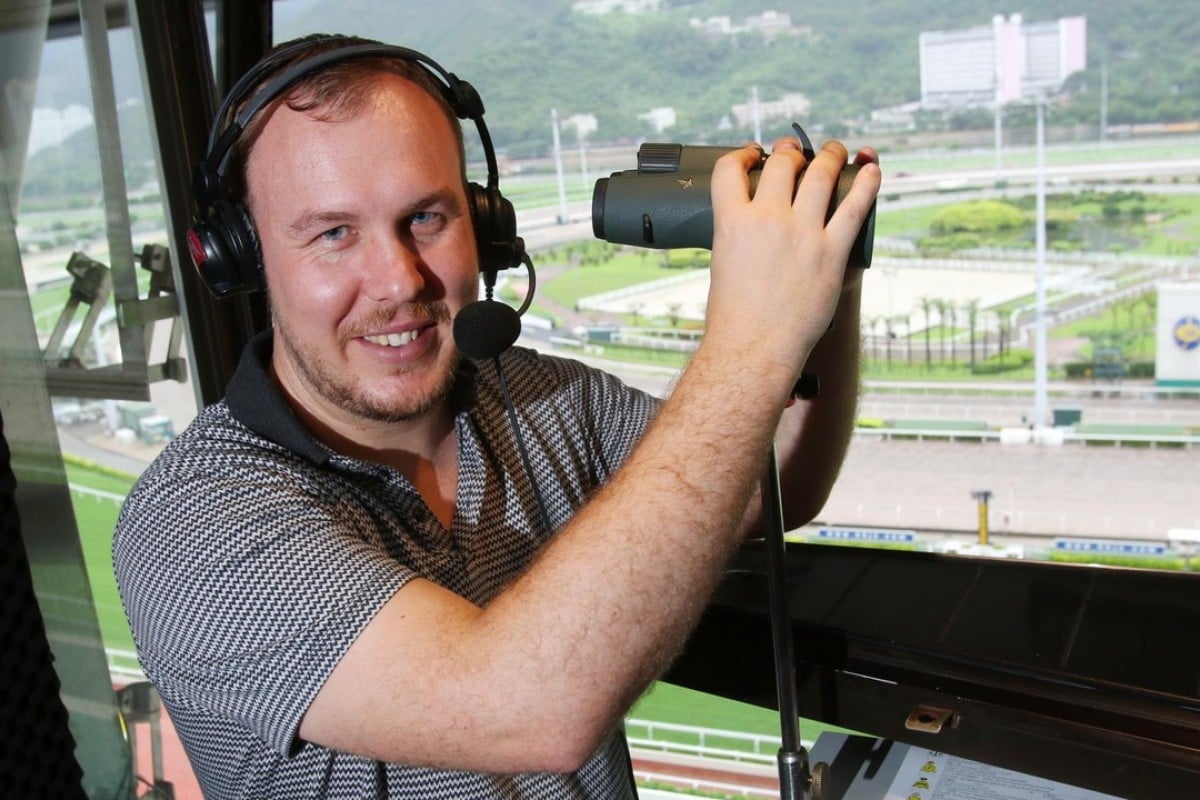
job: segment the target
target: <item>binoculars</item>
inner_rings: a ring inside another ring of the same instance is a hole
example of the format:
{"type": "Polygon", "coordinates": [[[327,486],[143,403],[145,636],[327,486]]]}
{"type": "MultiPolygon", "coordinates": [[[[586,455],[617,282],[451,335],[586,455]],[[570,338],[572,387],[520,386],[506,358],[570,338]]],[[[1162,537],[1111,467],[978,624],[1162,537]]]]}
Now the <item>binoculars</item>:
{"type": "MultiPolygon", "coordinates": [[[[713,219],[710,191],[712,169],[719,157],[737,148],[709,146],[693,146],[671,143],[645,143],[637,151],[637,169],[617,172],[596,181],[592,202],[593,232],[597,238],[611,242],[658,249],[689,248],[712,249],[713,219]]],[[[854,242],[847,265],[862,268],[870,267],[873,249],[875,209],[874,203],[854,242]]],[[[849,190],[859,167],[848,164],[841,171],[827,214],[828,219],[849,190]]],[[[750,172],[751,195],[756,189],[761,170],[761,163],[750,172]]]]}

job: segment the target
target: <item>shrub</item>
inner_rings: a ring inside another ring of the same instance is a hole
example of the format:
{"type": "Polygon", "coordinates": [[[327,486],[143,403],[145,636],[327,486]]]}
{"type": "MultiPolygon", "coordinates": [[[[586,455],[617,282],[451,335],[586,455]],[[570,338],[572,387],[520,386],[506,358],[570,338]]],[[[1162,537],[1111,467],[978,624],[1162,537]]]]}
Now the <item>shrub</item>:
{"type": "Polygon", "coordinates": [[[951,253],[961,250],[977,248],[983,244],[980,237],[974,233],[958,232],[947,235],[925,237],[919,240],[917,244],[921,252],[928,255],[932,255],[944,253],[951,253]]]}
{"type": "Polygon", "coordinates": [[[930,221],[930,228],[934,233],[943,235],[966,232],[984,233],[1015,229],[1026,225],[1026,218],[1022,211],[1011,203],[993,200],[981,200],[952,205],[938,212],[930,221]]]}
{"type": "Polygon", "coordinates": [[[972,372],[978,375],[991,375],[1024,368],[1034,361],[1032,352],[1026,349],[1014,348],[1007,351],[1002,355],[995,355],[977,363],[972,372]]]}

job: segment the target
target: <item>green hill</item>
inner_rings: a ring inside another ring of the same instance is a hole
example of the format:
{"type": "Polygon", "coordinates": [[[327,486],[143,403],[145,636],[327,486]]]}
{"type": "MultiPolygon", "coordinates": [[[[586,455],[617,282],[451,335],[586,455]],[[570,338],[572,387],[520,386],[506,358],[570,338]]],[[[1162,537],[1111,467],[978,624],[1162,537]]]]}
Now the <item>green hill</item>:
{"type": "MultiPolygon", "coordinates": [[[[1048,124],[1098,123],[1102,68],[1108,73],[1107,120],[1112,124],[1200,120],[1200,15],[1175,0],[1041,0],[1036,5],[1026,0],[1001,8],[983,0],[854,0],[803,4],[785,0],[716,0],[664,2],[660,13],[635,16],[619,13],[597,16],[573,11],[573,0],[442,0],[435,9],[378,0],[288,0],[276,4],[276,30],[280,39],[321,30],[364,35],[420,49],[478,87],[485,101],[489,127],[498,149],[518,158],[551,152],[550,114],[594,113],[600,123],[593,144],[635,141],[649,133],[638,115],[658,106],[674,106],[680,120],[668,135],[678,142],[738,143],[751,132],[719,129],[732,104],[746,101],[755,87],[764,100],[799,91],[811,100],[811,112],[799,121],[812,133],[851,139],[871,111],[919,99],[918,33],[987,25],[998,10],[1035,22],[1076,15],[1087,16],[1089,68],[1071,79],[1048,124]],[[688,21],[726,14],[736,21],[767,10],[788,14],[802,35],[767,40],[756,34],[712,38],[695,30],[688,21]]],[[[75,176],[97,174],[90,130],[34,156],[25,171],[29,192],[73,191],[75,176]]],[[[87,97],[81,49],[55,46],[54,57],[44,60],[42,81],[55,103],[87,97]]],[[[130,166],[150,163],[150,139],[142,108],[122,109],[123,146],[130,166]]],[[[113,33],[119,99],[124,100],[133,68],[127,30],[113,33]]],[[[990,115],[983,112],[953,120],[952,125],[991,129],[990,115]]]]}
{"type": "Polygon", "coordinates": [[[765,98],[787,91],[802,92],[812,100],[811,126],[853,125],[874,110],[919,98],[918,34],[922,31],[989,25],[994,13],[1020,13],[1029,23],[1079,15],[1088,17],[1089,69],[1071,81],[1076,117],[1098,120],[1100,69],[1107,62],[1109,87],[1108,119],[1112,123],[1200,119],[1200,20],[1185,4],[1167,0],[1129,0],[1119,3],[1091,0],[1020,2],[1002,7],[983,0],[845,0],[835,3],[798,3],[787,0],[707,0],[703,2],[664,2],[660,13],[635,16],[619,13],[597,16],[572,12],[572,0],[513,0],[500,4],[469,0],[443,0],[437,14],[415,13],[411,4],[386,4],[370,0],[345,0],[336,4],[305,2],[279,24],[281,35],[326,30],[369,35],[422,49],[477,85],[487,103],[491,129],[500,147],[547,146],[550,109],[555,107],[561,116],[587,112],[600,117],[599,139],[640,136],[636,115],[656,106],[673,105],[681,115],[677,135],[687,141],[710,137],[731,104],[745,101],[754,85],[765,98]],[[713,40],[690,28],[689,20],[728,14],[734,21],[767,10],[790,14],[793,26],[810,28],[812,35],[766,42],[757,34],[713,40]]]}

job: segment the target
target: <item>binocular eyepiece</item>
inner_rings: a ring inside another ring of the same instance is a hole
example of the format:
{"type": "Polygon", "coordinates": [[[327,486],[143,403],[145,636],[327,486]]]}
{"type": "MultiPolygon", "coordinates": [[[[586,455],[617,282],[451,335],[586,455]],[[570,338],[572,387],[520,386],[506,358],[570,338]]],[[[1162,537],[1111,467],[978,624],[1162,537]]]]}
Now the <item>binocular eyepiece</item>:
{"type": "MultiPolygon", "coordinates": [[[[597,181],[593,192],[592,211],[593,232],[597,238],[611,242],[658,249],[694,247],[712,249],[713,219],[710,191],[712,169],[719,157],[736,148],[709,146],[692,146],[669,143],[645,143],[637,151],[637,169],[617,172],[597,181]]],[[[848,266],[868,268],[872,259],[875,213],[874,203],[854,242],[848,260],[848,266]]],[[[827,212],[827,222],[848,192],[859,167],[848,164],[842,170],[827,212]]],[[[751,194],[755,191],[761,171],[761,164],[750,172],[751,194]]]]}

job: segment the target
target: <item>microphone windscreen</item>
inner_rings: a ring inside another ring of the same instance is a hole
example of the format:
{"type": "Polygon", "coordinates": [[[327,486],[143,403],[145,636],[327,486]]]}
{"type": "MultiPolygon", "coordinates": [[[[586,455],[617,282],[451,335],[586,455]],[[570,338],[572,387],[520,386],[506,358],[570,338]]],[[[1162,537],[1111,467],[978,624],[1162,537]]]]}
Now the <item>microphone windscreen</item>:
{"type": "Polygon", "coordinates": [[[499,355],[515,343],[521,332],[520,318],[516,310],[502,302],[485,300],[471,303],[460,310],[454,320],[453,333],[456,344],[465,355],[476,360],[489,359],[499,355]]]}

